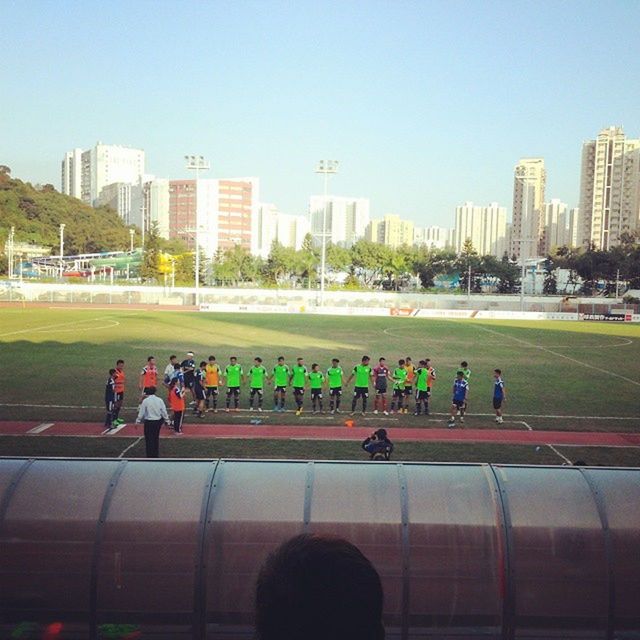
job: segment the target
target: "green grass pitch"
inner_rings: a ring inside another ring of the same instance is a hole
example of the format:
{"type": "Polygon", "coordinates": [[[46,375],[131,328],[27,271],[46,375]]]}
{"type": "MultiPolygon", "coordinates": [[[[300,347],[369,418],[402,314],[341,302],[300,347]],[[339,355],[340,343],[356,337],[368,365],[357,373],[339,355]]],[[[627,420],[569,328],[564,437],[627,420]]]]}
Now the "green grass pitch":
{"type": "MultiPolygon", "coordinates": [[[[458,364],[467,359],[472,370],[468,425],[473,427],[492,428],[492,370],[501,367],[507,388],[505,419],[514,421],[510,428],[523,428],[525,422],[535,429],[636,431],[640,392],[640,325],[578,322],[445,320],[409,318],[316,316],[305,315],[220,314],[143,310],[13,307],[0,308],[0,346],[5,364],[0,370],[0,418],[6,420],[42,420],[97,421],[103,418],[102,402],[107,373],[119,357],[127,362],[127,407],[137,404],[137,377],[148,355],[154,355],[162,372],[171,352],[183,358],[187,350],[194,350],[197,362],[214,353],[222,366],[235,354],[247,370],[255,356],[260,355],[269,371],[281,353],[290,364],[300,355],[308,366],[317,361],[325,370],[332,357],[338,357],[347,372],[367,353],[374,362],[383,355],[391,366],[398,358],[410,355],[415,362],[428,355],[439,374],[430,406],[435,414],[448,412],[451,384],[458,364]]],[[[444,416],[436,415],[429,421],[402,416],[403,426],[428,427],[443,426],[444,416]]],[[[220,414],[206,416],[210,422],[239,421],[239,416],[220,414]]],[[[298,423],[292,412],[278,416],[278,423],[298,423]]],[[[318,420],[318,429],[332,420],[325,416],[318,420]]],[[[247,393],[242,394],[242,406],[247,407],[247,393]]],[[[265,408],[270,408],[270,394],[266,394],[265,408]]],[[[350,403],[348,389],[342,405],[350,403]]],[[[133,409],[123,415],[131,421],[133,409]]]]}

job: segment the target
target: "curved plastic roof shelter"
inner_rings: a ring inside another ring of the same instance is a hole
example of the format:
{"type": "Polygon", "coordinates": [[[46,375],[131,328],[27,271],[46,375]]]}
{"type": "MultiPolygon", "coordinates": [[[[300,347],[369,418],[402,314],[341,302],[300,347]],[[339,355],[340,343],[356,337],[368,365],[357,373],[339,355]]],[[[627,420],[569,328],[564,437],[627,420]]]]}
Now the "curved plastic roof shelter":
{"type": "Polygon", "coordinates": [[[26,459],[0,459],[0,637],[19,637],[24,630],[61,638],[251,638],[255,576],[266,555],[284,540],[303,531],[338,534],[352,541],[370,558],[382,577],[385,595],[385,620],[388,638],[604,639],[640,638],[640,470],[572,467],[529,467],[471,464],[423,464],[201,460],[164,460],[26,459]]]}

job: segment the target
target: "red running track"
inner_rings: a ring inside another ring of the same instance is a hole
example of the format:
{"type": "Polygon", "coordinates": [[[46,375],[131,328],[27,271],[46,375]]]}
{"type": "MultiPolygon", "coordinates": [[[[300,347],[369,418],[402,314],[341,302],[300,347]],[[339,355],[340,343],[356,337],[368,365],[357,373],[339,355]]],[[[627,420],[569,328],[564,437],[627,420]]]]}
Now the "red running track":
{"type": "MultiPolygon", "coordinates": [[[[640,447],[640,433],[579,432],[575,431],[531,431],[504,429],[471,429],[458,427],[452,429],[442,428],[431,428],[427,429],[394,427],[388,429],[390,438],[395,441],[436,442],[479,442],[505,444],[634,447],[640,447]]],[[[228,424],[219,425],[185,423],[183,438],[293,439],[361,441],[371,433],[371,428],[358,427],[309,425],[303,426],[228,424]]],[[[104,435],[104,427],[97,423],[63,422],[46,423],[31,421],[2,421],[0,425],[0,435],[61,436],[75,436],[96,437],[104,435]]],[[[107,436],[110,437],[136,437],[144,435],[142,425],[128,424],[107,436]]],[[[164,428],[161,435],[165,437],[175,437],[172,430],[164,428]]]]}

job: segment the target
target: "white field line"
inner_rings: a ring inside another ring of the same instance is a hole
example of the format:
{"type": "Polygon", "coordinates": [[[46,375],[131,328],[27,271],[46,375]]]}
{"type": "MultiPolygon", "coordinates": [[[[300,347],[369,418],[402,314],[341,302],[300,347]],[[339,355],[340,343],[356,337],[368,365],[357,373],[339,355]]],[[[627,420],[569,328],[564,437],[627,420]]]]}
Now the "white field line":
{"type": "Polygon", "coordinates": [[[104,321],[111,323],[97,326],[92,325],[83,327],[75,327],[64,329],[51,329],[47,330],[41,329],[34,333],[52,333],[73,332],[90,331],[113,328],[120,325],[120,322],[110,319],[105,318],[104,321]]]}
{"type": "Polygon", "coordinates": [[[118,458],[123,458],[125,454],[139,443],[143,438],[143,436],[139,436],[133,443],[128,446],[119,454],[118,458]]]}
{"type": "Polygon", "coordinates": [[[510,421],[514,424],[521,424],[525,426],[527,430],[532,431],[533,431],[533,429],[527,422],[523,421],[510,421]]]}
{"type": "Polygon", "coordinates": [[[43,432],[53,426],[56,423],[42,423],[31,429],[26,432],[28,434],[38,434],[43,432]]]}
{"type": "Polygon", "coordinates": [[[580,365],[597,371],[606,373],[640,387],[640,382],[605,369],[599,366],[597,367],[571,357],[548,348],[511,335],[499,332],[492,329],[489,329],[483,326],[477,325],[479,329],[491,333],[510,338],[515,341],[528,347],[540,350],[545,351],[551,354],[565,359],[580,365]]]}
{"type": "Polygon", "coordinates": [[[558,451],[553,445],[549,444],[545,445],[547,446],[557,455],[567,463],[571,466],[573,464],[571,460],[558,451]]]}
{"type": "Polygon", "coordinates": [[[94,322],[102,320],[110,320],[110,318],[104,317],[94,318],[83,320],[77,320],[50,325],[46,325],[38,327],[31,327],[24,329],[0,334],[0,338],[19,334],[45,332],[60,327],[65,327],[71,325],[75,325],[88,322],[94,322]]]}
{"type": "MultiPolygon", "coordinates": [[[[601,348],[605,349],[619,347],[625,347],[633,344],[633,340],[619,336],[620,341],[613,343],[606,343],[601,342],[596,344],[590,344],[568,345],[564,344],[560,345],[545,345],[549,348],[557,348],[561,349],[574,348],[585,349],[601,348]]],[[[412,339],[413,336],[394,333],[387,328],[382,330],[383,333],[389,336],[404,339],[412,339]]],[[[451,341],[447,339],[429,339],[429,343],[447,344],[451,341]]],[[[495,340],[497,341],[484,342],[483,344],[493,344],[500,345],[504,342],[495,340]]],[[[448,363],[439,363],[443,365],[448,363]]],[[[497,332],[494,333],[501,335],[497,332]]]]}

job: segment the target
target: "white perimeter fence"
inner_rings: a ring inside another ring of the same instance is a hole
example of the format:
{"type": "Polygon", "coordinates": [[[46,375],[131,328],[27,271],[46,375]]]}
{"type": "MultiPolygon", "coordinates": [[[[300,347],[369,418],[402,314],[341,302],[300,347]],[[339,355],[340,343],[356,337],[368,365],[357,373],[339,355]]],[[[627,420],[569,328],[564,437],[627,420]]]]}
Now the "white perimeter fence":
{"type": "MultiPolygon", "coordinates": [[[[317,290],[287,289],[204,288],[199,289],[199,310],[205,312],[300,313],[338,315],[497,319],[541,319],[640,322],[640,309],[635,305],[624,304],[621,300],[598,298],[568,298],[561,296],[526,296],[522,307],[520,297],[516,295],[462,295],[419,293],[400,293],[381,291],[325,291],[323,306],[317,290]]],[[[37,302],[52,305],[154,305],[160,307],[184,307],[196,309],[196,293],[193,287],[165,287],[42,283],[11,281],[0,281],[0,302],[37,302]]]]}

